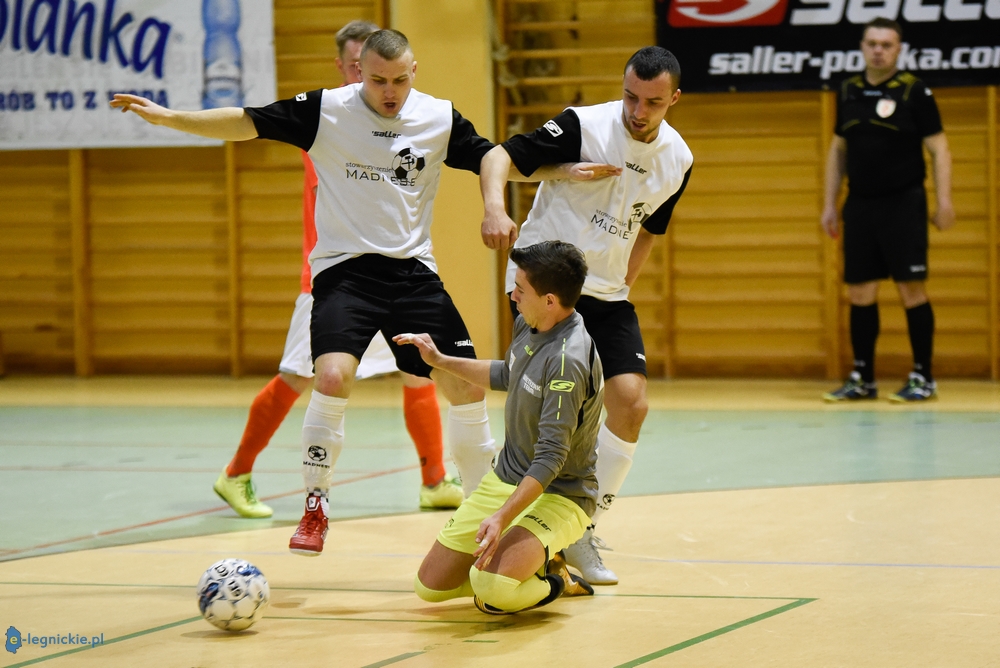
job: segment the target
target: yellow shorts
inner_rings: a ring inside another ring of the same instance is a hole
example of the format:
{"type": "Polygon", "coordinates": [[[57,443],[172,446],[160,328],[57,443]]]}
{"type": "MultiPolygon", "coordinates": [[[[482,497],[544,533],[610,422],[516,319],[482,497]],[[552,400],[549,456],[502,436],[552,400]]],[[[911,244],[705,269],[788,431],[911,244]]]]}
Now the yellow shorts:
{"type": "MultiPolygon", "coordinates": [[[[540,540],[550,557],[583,536],[590,519],[579,505],[564,497],[554,494],[544,493],[517,517],[511,525],[524,527],[540,540]]],[[[462,553],[473,554],[478,547],[475,537],[483,520],[498,511],[517,488],[500,480],[491,470],[483,479],[473,494],[466,499],[438,535],[437,540],[446,547],[462,553]]]]}

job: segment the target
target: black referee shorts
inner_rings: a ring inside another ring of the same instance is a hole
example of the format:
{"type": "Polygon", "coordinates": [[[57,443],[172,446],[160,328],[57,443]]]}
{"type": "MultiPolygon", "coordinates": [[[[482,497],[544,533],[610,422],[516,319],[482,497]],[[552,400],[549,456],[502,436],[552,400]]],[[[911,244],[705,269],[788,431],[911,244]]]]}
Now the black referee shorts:
{"type": "Polygon", "coordinates": [[[895,282],[922,281],[927,279],[928,221],[928,208],[924,188],[920,186],[895,194],[879,197],[860,197],[849,194],[843,209],[844,231],[844,282],[850,284],[859,284],[891,277],[895,282]]]}
{"type": "MultiPolygon", "coordinates": [[[[626,300],[614,301],[606,301],[583,295],[575,307],[582,317],[586,328],[595,344],[602,363],[603,375],[606,380],[621,374],[632,373],[647,375],[645,352],[638,321],[634,306],[626,300]]],[[[515,319],[519,314],[516,303],[510,299],[509,305],[515,319]]]]}
{"type": "Polygon", "coordinates": [[[322,271],[314,277],[312,292],[314,300],[310,330],[313,360],[326,353],[346,353],[360,359],[377,331],[381,331],[401,371],[418,376],[429,377],[431,368],[421,359],[417,348],[412,345],[398,346],[391,338],[399,333],[428,333],[440,351],[447,355],[475,359],[476,355],[467,328],[437,274],[417,259],[397,259],[375,254],[365,254],[340,263],[322,271]]]}

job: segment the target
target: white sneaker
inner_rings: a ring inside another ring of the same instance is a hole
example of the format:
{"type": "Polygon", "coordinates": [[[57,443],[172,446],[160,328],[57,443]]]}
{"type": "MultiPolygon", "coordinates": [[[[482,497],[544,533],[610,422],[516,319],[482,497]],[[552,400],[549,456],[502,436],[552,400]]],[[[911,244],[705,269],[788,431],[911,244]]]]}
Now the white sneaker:
{"type": "Polygon", "coordinates": [[[578,541],[564,549],[563,553],[569,565],[579,570],[585,580],[592,585],[614,585],[618,583],[618,576],[604,565],[597,548],[609,549],[601,540],[593,535],[593,528],[588,528],[584,534],[578,541]]]}

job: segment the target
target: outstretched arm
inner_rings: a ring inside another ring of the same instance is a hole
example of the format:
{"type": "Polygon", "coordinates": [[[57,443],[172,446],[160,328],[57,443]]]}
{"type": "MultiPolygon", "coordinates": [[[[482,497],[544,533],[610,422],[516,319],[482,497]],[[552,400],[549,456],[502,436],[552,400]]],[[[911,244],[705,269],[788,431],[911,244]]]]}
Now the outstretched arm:
{"type": "Polygon", "coordinates": [[[114,108],[121,109],[123,113],[131,111],[151,124],[162,126],[200,136],[229,141],[241,141],[256,138],[258,134],[254,123],[242,108],[233,107],[196,111],[180,111],[168,109],[142,97],[126,94],[116,94],[110,104],[114,108]]]}
{"type": "Polygon", "coordinates": [[[518,182],[537,182],[551,180],[591,181],[619,175],[623,172],[620,167],[604,163],[580,162],[576,163],[564,163],[541,166],[529,176],[524,175],[511,164],[508,174],[508,180],[518,182]]]}
{"type": "Polygon", "coordinates": [[[924,143],[931,154],[933,163],[933,177],[935,185],[935,194],[937,205],[937,211],[932,217],[932,222],[938,229],[943,231],[952,227],[957,220],[952,201],[952,180],[951,176],[952,160],[946,136],[943,131],[925,138],[924,143]]]}
{"type": "Polygon", "coordinates": [[[490,378],[491,360],[479,360],[455,357],[442,354],[437,348],[428,334],[414,334],[406,333],[394,336],[393,341],[399,345],[411,344],[417,347],[424,362],[430,366],[447,372],[474,385],[488,389],[491,389],[490,378]]]}

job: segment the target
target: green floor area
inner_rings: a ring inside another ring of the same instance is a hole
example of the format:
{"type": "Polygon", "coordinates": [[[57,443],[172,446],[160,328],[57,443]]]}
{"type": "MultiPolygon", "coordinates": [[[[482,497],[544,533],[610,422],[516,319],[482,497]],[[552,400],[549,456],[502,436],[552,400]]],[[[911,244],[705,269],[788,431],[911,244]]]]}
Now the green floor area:
{"type": "MultiPolygon", "coordinates": [[[[224,508],[210,487],[233,453],[247,417],[245,408],[0,408],[0,561],[58,551],[295,524],[301,515],[299,432],[303,411],[295,409],[257,461],[255,476],[260,497],[280,495],[269,503],[276,511],[271,520],[243,520],[224,508]]],[[[1000,475],[1000,416],[992,413],[868,412],[659,412],[650,412],[623,496],[727,489],[1000,475]]],[[[351,408],[346,421],[347,442],[336,469],[337,486],[331,491],[331,512],[336,519],[416,511],[420,479],[416,455],[405,430],[401,409],[351,408]]],[[[502,411],[490,411],[494,436],[502,435],[502,411]]]]}

